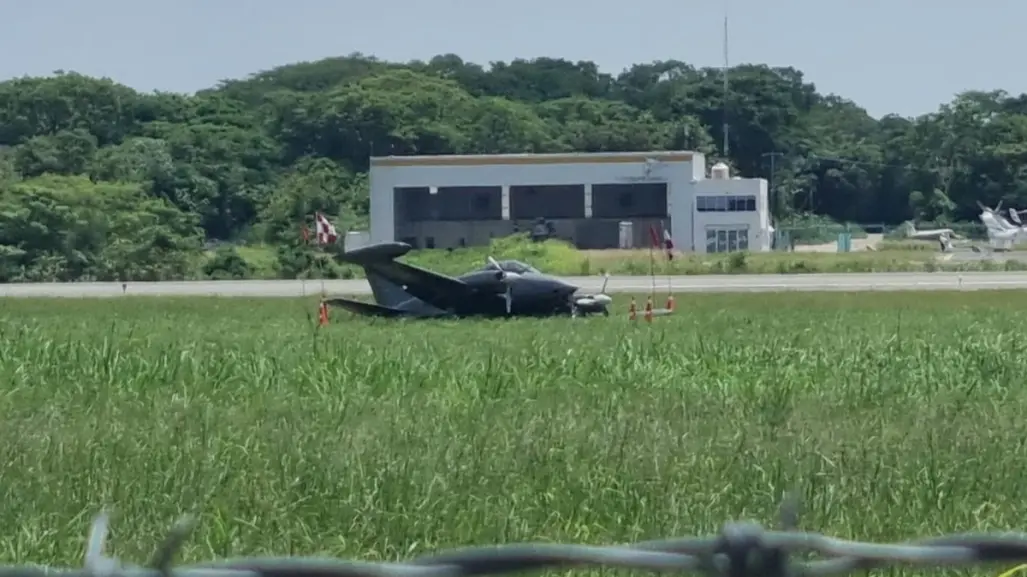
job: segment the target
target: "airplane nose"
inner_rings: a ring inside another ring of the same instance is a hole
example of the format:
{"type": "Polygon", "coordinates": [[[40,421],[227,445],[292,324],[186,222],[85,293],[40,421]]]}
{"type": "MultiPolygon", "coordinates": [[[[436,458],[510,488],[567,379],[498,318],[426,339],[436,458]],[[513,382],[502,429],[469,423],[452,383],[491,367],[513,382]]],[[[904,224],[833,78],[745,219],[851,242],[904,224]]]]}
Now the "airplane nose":
{"type": "Polygon", "coordinates": [[[553,286],[554,292],[564,293],[569,295],[574,293],[578,291],[579,287],[570,284],[562,281],[554,281],[553,286]]]}

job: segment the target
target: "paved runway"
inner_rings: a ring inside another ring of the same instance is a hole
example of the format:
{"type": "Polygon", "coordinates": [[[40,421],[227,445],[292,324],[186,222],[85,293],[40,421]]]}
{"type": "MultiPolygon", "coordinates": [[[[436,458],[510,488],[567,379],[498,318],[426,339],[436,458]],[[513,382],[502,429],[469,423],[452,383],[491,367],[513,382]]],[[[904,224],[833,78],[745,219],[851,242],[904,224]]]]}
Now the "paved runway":
{"type": "MultiPolygon", "coordinates": [[[[767,275],[714,275],[669,277],[674,292],[741,292],[947,290],[1027,289],[1027,272],[995,272],[961,273],[936,272],[932,273],[876,273],[767,275]]],[[[68,283],[0,284],[0,297],[33,297],[100,298],[126,296],[213,296],[236,297],[293,297],[318,294],[321,289],[321,280],[253,280],[249,281],[200,281],[149,283],[145,282],[129,282],[123,291],[121,283],[68,283]]],[[[611,276],[606,290],[611,293],[644,293],[652,289],[651,277],[611,276]]],[[[365,280],[325,280],[324,285],[328,294],[345,295],[362,295],[371,293],[365,280]]],[[[585,277],[561,277],[566,281],[580,287],[583,292],[599,292],[603,281],[601,276],[585,277]]],[[[665,291],[668,285],[667,277],[656,277],[657,291],[665,291]]]]}

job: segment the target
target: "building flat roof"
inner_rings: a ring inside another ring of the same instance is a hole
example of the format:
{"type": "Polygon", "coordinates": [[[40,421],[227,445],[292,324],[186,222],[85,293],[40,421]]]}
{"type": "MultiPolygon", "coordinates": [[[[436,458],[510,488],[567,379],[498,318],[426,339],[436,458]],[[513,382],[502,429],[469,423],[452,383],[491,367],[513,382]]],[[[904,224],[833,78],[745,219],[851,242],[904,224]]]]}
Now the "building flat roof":
{"type": "Polygon", "coordinates": [[[589,164],[602,164],[643,162],[648,159],[664,162],[691,162],[695,153],[688,151],[653,151],[649,152],[560,153],[550,154],[503,154],[481,155],[422,155],[371,157],[371,167],[461,166],[516,165],[589,164]]]}

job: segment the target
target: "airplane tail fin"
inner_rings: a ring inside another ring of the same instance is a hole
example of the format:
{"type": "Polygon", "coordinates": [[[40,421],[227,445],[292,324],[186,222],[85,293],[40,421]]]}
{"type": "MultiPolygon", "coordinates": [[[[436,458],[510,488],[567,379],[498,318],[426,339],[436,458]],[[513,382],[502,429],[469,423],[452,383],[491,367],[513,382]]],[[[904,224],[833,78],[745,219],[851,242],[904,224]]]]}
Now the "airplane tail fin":
{"type": "Polygon", "coordinates": [[[370,286],[376,302],[381,305],[387,307],[393,307],[411,299],[415,298],[401,287],[393,283],[372,271],[365,269],[367,280],[370,286]]]}
{"type": "Polygon", "coordinates": [[[375,272],[372,265],[391,261],[408,253],[413,248],[406,243],[394,242],[387,242],[367,246],[345,252],[340,256],[340,260],[363,267],[368,282],[375,300],[378,304],[384,307],[394,307],[404,302],[414,298],[401,287],[391,282],[375,272]]]}

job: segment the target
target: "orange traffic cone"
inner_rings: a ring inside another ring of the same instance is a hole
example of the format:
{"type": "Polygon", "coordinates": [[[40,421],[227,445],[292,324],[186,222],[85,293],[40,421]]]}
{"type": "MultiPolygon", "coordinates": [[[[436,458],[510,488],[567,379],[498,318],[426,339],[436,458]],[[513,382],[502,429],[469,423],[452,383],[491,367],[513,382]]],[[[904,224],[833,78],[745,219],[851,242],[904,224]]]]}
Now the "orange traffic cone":
{"type": "Polygon", "coordinates": [[[650,295],[647,300],[645,307],[644,316],[646,322],[652,322],[653,312],[653,307],[652,298],[650,295]]]}
{"type": "Polygon", "coordinates": [[[633,296],[630,301],[629,310],[629,320],[634,321],[637,319],[637,314],[635,298],[633,296]]]}
{"type": "Polygon", "coordinates": [[[319,326],[325,326],[329,324],[329,318],[328,309],[327,305],[325,301],[321,301],[319,308],[319,326]]]}
{"type": "Polygon", "coordinates": [[[674,298],[672,294],[669,294],[667,298],[666,307],[668,311],[673,311],[674,309],[674,298]]]}

